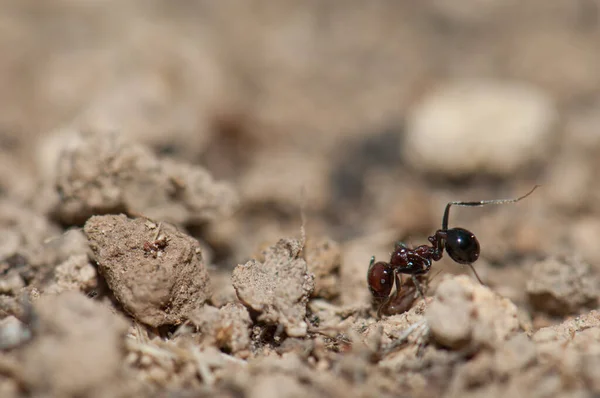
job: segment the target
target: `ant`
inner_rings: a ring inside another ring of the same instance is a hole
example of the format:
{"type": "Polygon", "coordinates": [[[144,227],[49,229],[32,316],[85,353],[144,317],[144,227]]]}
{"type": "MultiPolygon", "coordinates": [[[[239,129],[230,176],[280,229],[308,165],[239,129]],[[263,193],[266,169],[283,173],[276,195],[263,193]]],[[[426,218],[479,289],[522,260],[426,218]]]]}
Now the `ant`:
{"type": "Polygon", "coordinates": [[[448,228],[449,213],[451,206],[478,207],[493,204],[504,204],[517,202],[532,194],[540,185],[535,185],[529,192],[520,197],[512,199],[502,199],[468,202],[449,202],[446,206],[442,221],[442,228],[436,231],[434,235],[428,238],[430,245],[422,245],[412,249],[397,241],[389,262],[375,262],[375,256],[372,256],[368,270],[367,277],[368,287],[375,301],[381,304],[378,314],[383,313],[389,315],[406,311],[414,300],[408,300],[414,295],[407,295],[400,292],[402,284],[399,274],[407,274],[411,276],[412,284],[421,297],[425,296],[418,277],[423,276],[429,272],[433,261],[439,261],[443,256],[444,249],[455,262],[468,265],[479,282],[484,285],[474,268],[472,264],[480,257],[480,246],[476,236],[471,232],[461,227],[448,228]],[[389,297],[395,282],[396,290],[393,295],[389,297]]]}

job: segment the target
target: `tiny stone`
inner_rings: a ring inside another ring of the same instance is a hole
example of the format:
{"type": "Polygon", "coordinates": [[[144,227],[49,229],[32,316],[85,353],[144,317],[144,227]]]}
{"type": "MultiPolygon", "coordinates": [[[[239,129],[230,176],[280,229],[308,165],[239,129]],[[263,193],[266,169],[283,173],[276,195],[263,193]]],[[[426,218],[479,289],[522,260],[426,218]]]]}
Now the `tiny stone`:
{"type": "Polygon", "coordinates": [[[472,79],[453,81],[433,91],[409,113],[406,137],[402,146],[404,156],[413,167],[427,172],[458,176],[484,172],[507,177],[526,165],[539,162],[545,159],[553,142],[557,112],[550,98],[534,86],[516,82],[472,79]]]}

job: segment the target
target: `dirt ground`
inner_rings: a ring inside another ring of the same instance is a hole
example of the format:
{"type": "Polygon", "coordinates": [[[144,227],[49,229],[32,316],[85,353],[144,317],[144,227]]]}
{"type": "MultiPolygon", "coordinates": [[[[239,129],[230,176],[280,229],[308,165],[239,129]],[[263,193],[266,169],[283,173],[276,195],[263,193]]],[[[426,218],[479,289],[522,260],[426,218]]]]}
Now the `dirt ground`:
{"type": "Polygon", "coordinates": [[[600,395],[600,184],[594,183],[600,166],[600,0],[466,1],[184,1],[0,1],[0,397],[8,397],[494,397],[594,397],[600,395]],[[448,228],[463,227],[476,234],[482,252],[473,265],[484,284],[479,283],[469,267],[454,262],[446,252],[419,281],[424,297],[406,275],[395,305],[383,306],[373,297],[366,279],[371,257],[387,263],[397,241],[416,248],[440,229],[447,202],[517,198],[537,185],[541,185],[521,202],[477,208],[452,206],[448,228]]]}

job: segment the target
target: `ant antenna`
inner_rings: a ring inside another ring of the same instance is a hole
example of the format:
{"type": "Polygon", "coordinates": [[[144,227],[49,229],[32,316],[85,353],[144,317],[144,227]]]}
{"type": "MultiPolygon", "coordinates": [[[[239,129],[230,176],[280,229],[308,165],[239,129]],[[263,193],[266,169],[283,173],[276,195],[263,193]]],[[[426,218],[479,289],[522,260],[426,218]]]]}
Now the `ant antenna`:
{"type": "Polygon", "coordinates": [[[452,205],[458,206],[471,207],[479,207],[492,204],[495,205],[501,204],[514,203],[519,201],[527,197],[535,191],[540,185],[535,185],[529,192],[522,196],[517,198],[509,199],[503,199],[489,200],[469,202],[455,201],[457,202],[449,202],[446,207],[445,210],[442,223],[442,231],[448,231],[448,226],[449,210],[452,205]]]}
{"type": "Polygon", "coordinates": [[[434,279],[441,274],[443,270],[441,269],[439,270],[429,279],[430,281],[434,279]]]}
{"type": "Polygon", "coordinates": [[[486,286],[484,282],[481,279],[477,273],[474,267],[471,263],[466,263],[471,269],[476,278],[482,286],[486,286]]]}

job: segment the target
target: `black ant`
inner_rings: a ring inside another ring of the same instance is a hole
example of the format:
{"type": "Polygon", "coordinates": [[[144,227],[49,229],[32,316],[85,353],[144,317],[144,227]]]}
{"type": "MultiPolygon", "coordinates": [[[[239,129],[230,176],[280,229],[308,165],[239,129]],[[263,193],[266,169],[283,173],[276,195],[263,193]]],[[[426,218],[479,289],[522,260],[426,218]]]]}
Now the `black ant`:
{"type": "Polygon", "coordinates": [[[422,245],[412,249],[400,242],[396,243],[395,247],[389,262],[375,262],[374,255],[371,259],[367,275],[368,286],[376,302],[382,303],[378,313],[390,314],[407,307],[405,304],[400,305],[401,302],[408,302],[406,295],[399,292],[403,285],[398,274],[411,274],[412,284],[421,297],[425,296],[417,277],[429,273],[433,261],[438,261],[442,258],[444,249],[455,262],[468,265],[471,269],[479,282],[483,284],[472,264],[479,258],[480,252],[479,242],[473,233],[463,228],[458,227],[448,229],[449,210],[452,205],[470,207],[478,207],[493,204],[502,204],[518,202],[531,194],[539,185],[535,185],[526,195],[513,199],[505,199],[468,202],[449,202],[445,209],[442,221],[442,228],[436,231],[434,235],[428,238],[431,245],[422,245]],[[396,290],[393,296],[389,297],[395,282],[396,290]]]}

